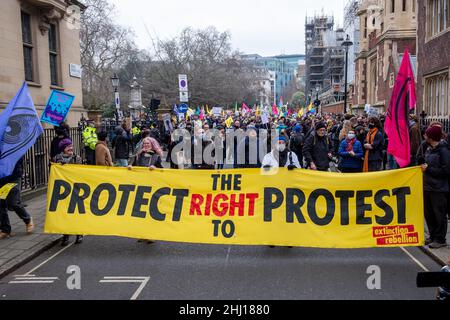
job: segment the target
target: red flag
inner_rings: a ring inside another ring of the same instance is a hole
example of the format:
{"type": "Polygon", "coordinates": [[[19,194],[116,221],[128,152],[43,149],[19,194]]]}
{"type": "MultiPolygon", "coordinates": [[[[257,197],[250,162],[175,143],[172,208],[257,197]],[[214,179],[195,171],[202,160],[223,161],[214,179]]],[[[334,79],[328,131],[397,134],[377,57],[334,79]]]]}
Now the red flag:
{"type": "Polygon", "coordinates": [[[388,152],[393,155],[400,167],[403,168],[410,164],[410,148],[409,125],[409,111],[415,108],[416,99],[414,73],[410,61],[410,56],[408,50],[405,50],[401,65],[394,86],[385,124],[385,131],[389,139],[388,152]]]}

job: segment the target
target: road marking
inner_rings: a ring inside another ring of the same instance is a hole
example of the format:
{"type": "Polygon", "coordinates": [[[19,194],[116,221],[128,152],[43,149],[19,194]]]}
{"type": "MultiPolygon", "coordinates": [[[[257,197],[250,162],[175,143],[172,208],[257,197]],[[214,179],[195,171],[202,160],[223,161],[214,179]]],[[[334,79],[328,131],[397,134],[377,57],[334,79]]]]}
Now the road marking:
{"type": "Polygon", "coordinates": [[[9,282],[9,284],[49,284],[53,283],[60,278],[56,277],[41,277],[27,276],[29,277],[21,276],[14,276],[15,279],[9,282]]]}
{"type": "Polygon", "coordinates": [[[40,264],[25,274],[20,276],[33,276],[31,273],[35,271],[47,263],[60,254],[69,248],[73,245],[75,244],[73,243],[70,244],[62,249],[46,260],[44,261],[40,264]]]}
{"type": "Polygon", "coordinates": [[[226,266],[228,263],[229,257],[231,249],[231,246],[229,246],[226,258],[226,266]]]}
{"type": "Polygon", "coordinates": [[[403,247],[400,247],[400,249],[406,253],[410,258],[426,272],[429,272],[429,270],[417,259],[408,251],[403,247]]]}
{"type": "Polygon", "coordinates": [[[51,284],[55,282],[53,281],[48,281],[42,280],[44,281],[36,280],[34,281],[10,281],[9,284],[51,284]]]}
{"type": "Polygon", "coordinates": [[[129,276],[116,277],[106,276],[101,280],[98,282],[103,283],[141,283],[141,284],[137,290],[130,299],[131,300],[136,300],[150,279],[150,277],[137,277],[129,276]]]}

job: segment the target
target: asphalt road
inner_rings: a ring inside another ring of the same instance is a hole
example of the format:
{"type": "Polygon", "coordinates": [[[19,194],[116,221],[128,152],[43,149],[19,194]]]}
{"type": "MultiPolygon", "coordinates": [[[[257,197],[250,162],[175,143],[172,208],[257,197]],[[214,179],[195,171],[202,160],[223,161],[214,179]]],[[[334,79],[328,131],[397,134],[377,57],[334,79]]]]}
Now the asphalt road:
{"type": "Polygon", "coordinates": [[[415,283],[417,273],[425,270],[436,271],[441,268],[417,248],[406,248],[409,255],[401,249],[328,250],[299,248],[281,248],[234,246],[200,245],[159,242],[151,245],[131,239],[108,237],[86,237],[83,244],[64,248],[58,245],[8,276],[0,280],[0,300],[11,299],[84,299],[211,300],[246,300],[361,299],[365,300],[420,299],[434,299],[435,289],[417,289],[415,283]],[[372,274],[366,273],[369,266],[378,266],[380,271],[380,289],[369,290],[367,286],[368,279],[372,274]],[[81,289],[68,289],[67,282],[76,287],[77,282],[73,272],[67,272],[68,266],[78,266],[81,274],[80,281],[81,289]]]}

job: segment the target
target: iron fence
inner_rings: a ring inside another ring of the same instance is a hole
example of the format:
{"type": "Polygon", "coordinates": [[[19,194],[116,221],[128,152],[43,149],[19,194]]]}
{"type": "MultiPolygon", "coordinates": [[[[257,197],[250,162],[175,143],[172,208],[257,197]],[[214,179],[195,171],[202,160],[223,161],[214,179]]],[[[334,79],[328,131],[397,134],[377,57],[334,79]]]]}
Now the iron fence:
{"type": "MultiPolygon", "coordinates": [[[[34,190],[47,185],[49,177],[50,167],[50,154],[51,142],[56,135],[54,129],[44,129],[44,133],[39,137],[33,147],[28,150],[24,157],[23,168],[23,174],[21,187],[23,191],[34,190]]],[[[82,129],[81,128],[70,128],[69,135],[73,142],[75,155],[76,154],[84,158],[84,147],[82,141],[82,129]]]]}

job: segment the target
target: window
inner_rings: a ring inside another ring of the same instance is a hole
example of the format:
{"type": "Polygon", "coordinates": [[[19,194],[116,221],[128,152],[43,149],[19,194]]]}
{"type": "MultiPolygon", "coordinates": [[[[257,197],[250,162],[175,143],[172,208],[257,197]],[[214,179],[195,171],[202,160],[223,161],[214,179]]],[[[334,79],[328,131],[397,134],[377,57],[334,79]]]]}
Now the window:
{"type": "Polygon", "coordinates": [[[444,31],[450,27],[450,15],[449,17],[450,0],[428,0],[427,7],[427,36],[431,37],[444,31]]]}
{"type": "MultiPolygon", "coordinates": [[[[404,13],[407,9],[406,8],[406,0],[402,0],[402,10],[404,13]]],[[[412,0],[414,1],[416,0],[412,0]]]]}
{"type": "Polygon", "coordinates": [[[50,28],[48,32],[49,44],[49,51],[50,67],[51,85],[56,86],[60,85],[59,81],[59,77],[58,66],[59,66],[58,59],[59,53],[58,53],[57,30],[57,26],[54,24],[50,24],[50,28]]]}
{"type": "Polygon", "coordinates": [[[34,81],[33,62],[33,46],[31,26],[31,17],[29,14],[22,11],[21,13],[22,35],[23,49],[24,61],[25,81],[34,81]]]}
{"type": "Polygon", "coordinates": [[[395,0],[391,0],[391,13],[394,13],[395,11],[395,0]]]}
{"type": "Polygon", "coordinates": [[[367,38],[367,22],[368,18],[366,17],[365,16],[364,31],[364,38],[367,38]]]}
{"type": "Polygon", "coordinates": [[[428,78],[426,79],[425,90],[425,112],[430,116],[448,116],[450,111],[449,104],[449,80],[448,71],[428,78]]]}

